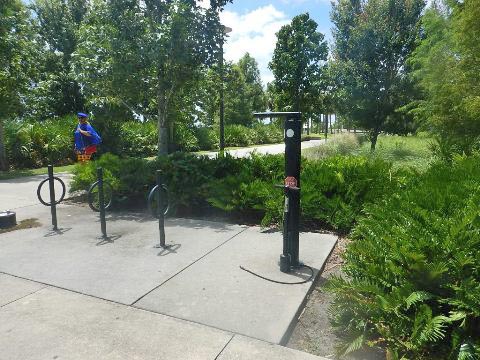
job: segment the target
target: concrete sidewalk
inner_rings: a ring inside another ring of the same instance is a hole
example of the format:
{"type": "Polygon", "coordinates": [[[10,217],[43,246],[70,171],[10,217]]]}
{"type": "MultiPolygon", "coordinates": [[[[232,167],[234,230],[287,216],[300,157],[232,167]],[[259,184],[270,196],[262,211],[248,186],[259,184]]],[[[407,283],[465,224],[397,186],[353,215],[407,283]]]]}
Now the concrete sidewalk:
{"type": "MultiPolygon", "coordinates": [[[[302,284],[290,285],[268,282],[242,270],[243,266],[265,277],[284,282],[297,282],[310,278],[309,270],[305,268],[290,274],[281,273],[277,267],[282,241],[281,233],[262,232],[260,228],[188,219],[166,219],[167,249],[158,249],[158,223],[144,214],[130,213],[116,213],[107,215],[108,242],[101,238],[98,215],[85,206],[60,204],[57,208],[59,231],[51,231],[49,208],[35,204],[36,195],[23,188],[22,207],[12,207],[17,213],[17,221],[35,216],[42,223],[41,227],[0,234],[0,350],[0,359],[300,359],[320,359],[314,356],[276,345],[286,343],[312,285],[311,281],[302,284]]],[[[326,234],[302,233],[300,237],[300,259],[311,267],[315,279],[336,242],[336,237],[326,234]]],[[[2,205],[8,187],[8,199],[12,199],[18,182],[0,182],[0,201],[2,205]]],[[[40,178],[36,177],[19,184],[29,184],[34,193],[40,178]]]]}
{"type": "Polygon", "coordinates": [[[79,294],[10,276],[0,274],[0,344],[0,358],[12,360],[74,359],[82,360],[91,359],[188,359],[197,360],[258,359],[311,360],[320,358],[312,355],[190,322],[79,294]]]}
{"type": "MultiPolygon", "coordinates": [[[[46,173],[45,175],[38,175],[5,180],[0,180],[0,211],[16,209],[34,205],[40,205],[40,204],[37,198],[37,187],[42,180],[48,177],[46,173]]],[[[54,175],[63,180],[66,186],[66,196],[68,196],[69,185],[72,175],[67,173],[58,173],[54,175]]],[[[41,195],[44,199],[49,200],[49,192],[48,183],[42,187],[41,195]]],[[[58,182],[55,182],[56,197],[59,198],[61,194],[61,188],[58,182]]]]}

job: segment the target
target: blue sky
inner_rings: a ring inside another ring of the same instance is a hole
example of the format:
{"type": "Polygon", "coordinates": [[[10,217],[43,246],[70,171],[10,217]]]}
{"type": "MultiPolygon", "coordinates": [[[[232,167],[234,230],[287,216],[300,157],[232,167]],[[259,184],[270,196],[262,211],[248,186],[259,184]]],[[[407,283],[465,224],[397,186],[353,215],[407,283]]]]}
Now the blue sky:
{"type": "Polygon", "coordinates": [[[330,29],[332,25],[329,16],[331,8],[330,0],[234,0],[232,4],[228,4],[221,16],[223,24],[233,29],[224,47],[226,60],[236,61],[247,51],[257,60],[264,85],[273,79],[273,76],[268,68],[268,63],[271,59],[275,46],[276,38],[275,33],[284,25],[289,23],[294,16],[306,12],[317,22],[319,31],[326,35],[327,40],[331,41],[330,29]]]}

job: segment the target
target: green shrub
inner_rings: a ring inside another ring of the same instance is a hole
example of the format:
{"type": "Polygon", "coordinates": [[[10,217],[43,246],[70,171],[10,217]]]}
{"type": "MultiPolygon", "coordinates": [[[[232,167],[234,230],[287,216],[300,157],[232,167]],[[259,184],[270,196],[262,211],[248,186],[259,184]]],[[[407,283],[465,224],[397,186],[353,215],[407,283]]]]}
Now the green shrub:
{"type": "MultiPolygon", "coordinates": [[[[254,155],[250,158],[236,159],[228,155],[212,159],[181,153],[175,153],[168,156],[149,161],[142,159],[129,158],[123,159],[110,154],[103,155],[97,162],[77,166],[74,172],[75,176],[72,185],[73,190],[86,189],[95,181],[97,165],[104,167],[107,174],[116,184],[117,195],[120,203],[140,203],[145,200],[147,192],[155,183],[155,170],[162,170],[164,179],[169,189],[173,207],[196,208],[211,206],[224,210],[248,215],[255,213],[257,217],[263,217],[263,226],[281,223],[283,194],[281,189],[275,188],[274,184],[282,184],[284,177],[284,159],[282,155],[254,155]]],[[[359,157],[337,157],[319,161],[304,161],[302,173],[302,219],[305,226],[337,229],[345,232],[349,231],[361,213],[364,204],[373,202],[400,187],[408,174],[392,173],[390,164],[378,159],[371,159],[359,157]]]]}
{"type": "Polygon", "coordinates": [[[156,155],[158,147],[158,131],[157,124],[149,121],[145,122],[131,121],[121,123],[119,139],[112,140],[118,142],[120,139],[122,152],[120,153],[124,156],[129,156],[148,157],[156,155]]]}
{"type": "Polygon", "coordinates": [[[89,186],[96,180],[96,169],[99,165],[104,168],[105,178],[113,184],[118,205],[145,204],[148,192],[156,184],[156,170],[162,170],[163,178],[169,189],[171,206],[174,208],[180,205],[187,206],[194,206],[206,204],[204,189],[207,185],[212,172],[209,168],[209,159],[181,153],[175,153],[166,157],[161,157],[154,160],[149,160],[138,158],[121,158],[112,154],[105,154],[96,161],[92,161],[86,164],[77,164],[73,171],[74,177],[71,184],[71,191],[88,190],[89,186]]]}
{"type": "Polygon", "coordinates": [[[5,138],[7,155],[10,163],[14,168],[39,167],[49,164],[53,164],[62,165],[70,163],[74,159],[73,144],[73,132],[76,126],[75,117],[66,117],[46,120],[42,122],[27,122],[7,121],[5,124],[5,138]]]}
{"type": "Polygon", "coordinates": [[[355,156],[335,156],[319,161],[306,161],[303,166],[301,187],[302,191],[302,215],[305,221],[312,221],[319,225],[346,232],[350,230],[361,213],[363,206],[377,201],[384,196],[393,192],[401,186],[409,176],[409,172],[393,172],[391,164],[381,159],[355,156]]]}
{"type": "Polygon", "coordinates": [[[103,177],[105,181],[110,183],[115,191],[119,191],[120,183],[118,175],[126,166],[125,161],[122,161],[118,156],[106,153],[97,160],[83,163],[77,163],[71,172],[74,175],[70,184],[70,192],[82,190],[86,191],[97,179],[97,167],[103,167],[103,177]]]}
{"type": "Polygon", "coordinates": [[[329,284],[336,296],[331,309],[333,322],[343,334],[347,334],[345,350],[354,350],[364,345],[387,347],[390,359],[478,359],[480,353],[480,156],[457,159],[451,164],[436,164],[424,174],[409,181],[405,190],[366,207],[365,215],[354,229],[352,242],[346,252],[345,278],[336,278],[329,284]]]}
{"type": "Polygon", "coordinates": [[[240,147],[247,146],[251,145],[255,143],[255,132],[251,129],[241,125],[226,125],[225,128],[225,142],[226,146],[235,147],[240,147]]]}
{"type": "Polygon", "coordinates": [[[198,141],[198,146],[200,150],[209,150],[218,149],[219,145],[219,136],[218,132],[214,129],[206,127],[199,127],[195,129],[195,135],[198,141]]]}
{"type": "Polygon", "coordinates": [[[174,138],[176,147],[175,150],[180,151],[184,151],[189,152],[196,151],[200,150],[198,141],[195,135],[195,130],[183,123],[179,123],[175,125],[175,134],[174,138]]]}
{"type": "Polygon", "coordinates": [[[281,202],[283,198],[282,191],[278,189],[274,188],[274,184],[281,184],[283,181],[283,156],[275,155],[269,155],[265,156],[253,155],[251,158],[235,159],[229,156],[215,160],[215,165],[214,180],[209,184],[208,191],[208,200],[211,205],[224,210],[250,214],[255,212],[264,216],[262,224],[267,225],[278,222],[281,218],[283,208],[281,202]]]}
{"type": "Polygon", "coordinates": [[[266,125],[258,124],[253,128],[255,135],[257,144],[265,144],[278,143],[283,141],[283,132],[277,126],[271,125],[266,125]]]}

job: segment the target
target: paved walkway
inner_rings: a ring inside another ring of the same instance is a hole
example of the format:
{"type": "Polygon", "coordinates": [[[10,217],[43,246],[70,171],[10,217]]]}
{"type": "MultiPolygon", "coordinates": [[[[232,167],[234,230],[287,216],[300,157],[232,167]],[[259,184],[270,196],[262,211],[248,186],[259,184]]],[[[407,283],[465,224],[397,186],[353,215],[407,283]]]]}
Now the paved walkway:
{"type": "MultiPolygon", "coordinates": [[[[61,204],[57,210],[60,231],[51,231],[49,208],[37,204],[35,190],[41,176],[17,180],[0,181],[0,203],[17,212],[17,220],[34,217],[40,221],[41,227],[0,234],[0,350],[0,359],[272,359],[312,360],[321,358],[277,345],[286,343],[311,288],[311,282],[295,285],[284,285],[267,282],[240,269],[240,264],[266,277],[286,282],[297,282],[308,278],[310,274],[306,268],[289,274],[279,273],[278,258],[281,251],[281,233],[263,233],[260,228],[186,219],[166,219],[167,250],[155,248],[158,238],[158,223],[142,214],[128,213],[110,214],[107,219],[108,242],[99,237],[100,227],[97,214],[82,206],[61,204]],[[22,197],[16,207],[15,196],[22,197]]],[[[312,267],[314,277],[318,275],[336,240],[333,235],[301,233],[300,259],[312,267]]]]}
{"type": "MultiPolygon", "coordinates": [[[[253,153],[262,154],[275,154],[284,153],[285,149],[285,145],[283,143],[279,144],[275,144],[256,146],[244,148],[228,150],[225,152],[236,158],[247,157],[253,153]]],[[[303,141],[300,148],[305,149],[318,146],[324,144],[325,140],[321,139],[319,140],[315,140],[303,141]]],[[[218,152],[210,152],[203,154],[210,157],[214,157],[218,155],[218,152]]]]}

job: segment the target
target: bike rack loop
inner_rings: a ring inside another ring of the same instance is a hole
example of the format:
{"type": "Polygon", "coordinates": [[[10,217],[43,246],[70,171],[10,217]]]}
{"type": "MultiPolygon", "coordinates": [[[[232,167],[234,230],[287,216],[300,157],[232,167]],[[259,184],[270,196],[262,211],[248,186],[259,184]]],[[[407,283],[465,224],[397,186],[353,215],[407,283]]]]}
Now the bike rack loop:
{"type": "Polygon", "coordinates": [[[157,184],[153,187],[148,196],[147,203],[148,208],[151,214],[159,220],[159,228],[160,242],[156,247],[166,248],[165,242],[165,238],[164,217],[168,213],[169,209],[168,198],[166,200],[162,193],[162,189],[166,194],[168,191],[167,187],[163,183],[162,174],[161,170],[156,170],[156,180],[157,184]],[[155,210],[153,209],[152,204],[155,195],[157,206],[155,210]],[[163,207],[164,203],[167,206],[163,207]]]}
{"type": "Polygon", "coordinates": [[[113,200],[113,189],[110,183],[104,181],[103,176],[103,168],[99,167],[97,169],[97,180],[90,187],[87,194],[88,196],[88,204],[91,209],[96,212],[99,212],[100,218],[102,236],[105,240],[108,238],[106,228],[106,219],[105,215],[106,211],[111,207],[113,200]],[[96,187],[98,187],[98,197],[99,203],[97,208],[94,204],[94,197],[93,192],[96,187]],[[110,198],[107,204],[105,204],[105,187],[107,188],[110,194],[110,198]]]}
{"type": "Polygon", "coordinates": [[[50,206],[51,210],[53,230],[58,230],[58,225],[56,211],[56,205],[62,202],[65,196],[66,191],[66,187],[63,181],[59,178],[53,175],[53,165],[48,165],[48,178],[42,180],[37,188],[37,196],[39,200],[42,204],[46,206],[50,206]],[[41,187],[48,181],[49,185],[49,189],[50,201],[49,203],[44,201],[41,196],[41,187]],[[58,201],[55,200],[55,186],[54,181],[57,180],[61,184],[62,188],[62,195],[58,201]]]}

